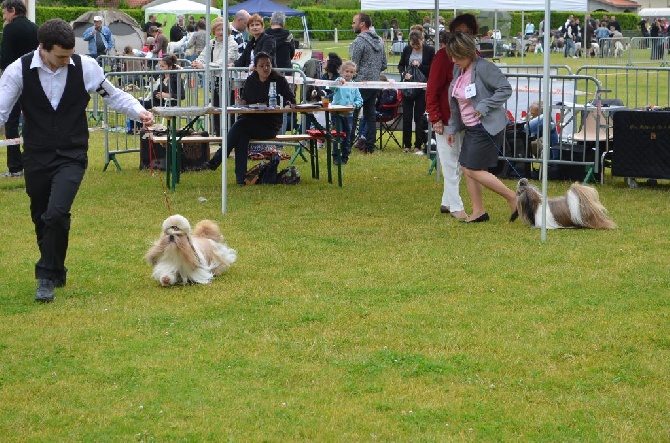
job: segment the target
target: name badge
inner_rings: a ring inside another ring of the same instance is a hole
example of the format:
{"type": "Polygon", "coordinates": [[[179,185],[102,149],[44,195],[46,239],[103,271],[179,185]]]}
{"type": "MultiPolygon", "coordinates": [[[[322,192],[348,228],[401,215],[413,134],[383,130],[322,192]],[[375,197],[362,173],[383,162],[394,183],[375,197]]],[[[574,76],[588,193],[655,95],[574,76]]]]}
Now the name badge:
{"type": "Polygon", "coordinates": [[[474,83],[471,83],[465,87],[465,98],[469,98],[468,99],[476,96],[476,87],[474,83]]]}

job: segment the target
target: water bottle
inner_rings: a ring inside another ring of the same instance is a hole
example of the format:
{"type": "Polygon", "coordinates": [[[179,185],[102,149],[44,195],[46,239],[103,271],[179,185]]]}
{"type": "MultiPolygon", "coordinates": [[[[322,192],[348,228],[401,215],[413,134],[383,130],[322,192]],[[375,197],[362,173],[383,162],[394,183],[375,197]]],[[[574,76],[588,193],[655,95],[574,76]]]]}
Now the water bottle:
{"type": "Polygon", "coordinates": [[[272,108],[278,107],[277,106],[277,97],[276,86],[276,82],[271,82],[270,84],[269,95],[269,99],[268,106],[272,108]]]}

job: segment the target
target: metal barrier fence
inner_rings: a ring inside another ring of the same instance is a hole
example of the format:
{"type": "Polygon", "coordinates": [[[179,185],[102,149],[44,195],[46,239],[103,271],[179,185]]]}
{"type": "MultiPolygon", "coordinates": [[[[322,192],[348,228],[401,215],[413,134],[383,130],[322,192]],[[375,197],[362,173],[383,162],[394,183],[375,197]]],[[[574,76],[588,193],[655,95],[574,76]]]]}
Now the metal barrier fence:
{"type": "MultiPolygon", "coordinates": [[[[588,138],[580,132],[587,116],[588,103],[593,99],[598,100],[602,93],[602,85],[594,76],[571,74],[568,66],[553,66],[550,78],[551,114],[552,126],[556,131],[557,142],[551,144],[552,150],[548,165],[560,165],[583,166],[585,177],[587,168],[591,168],[596,173],[600,172],[601,150],[609,149],[606,139],[600,138],[598,133],[594,139],[588,138]],[[566,74],[555,74],[560,70],[565,70],[566,74]]],[[[501,66],[513,89],[513,94],[507,102],[508,115],[510,122],[508,126],[507,145],[504,152],[500,146],[500,161],[508,159],[518,166],[521,164],[540,163],[542,158],[541,145],[536,139],[541,133],[531,134],[526,116],[530,114],[530,105],[535,102],[541,103],[544,92],[542,88],[543,75],[539,73],[529,73],[519,72],[530,68],[525,66],[501,66]]],[[[595,122],[598,128],[606,124],[600,113],[595,113],[595,122]]],[[[531,67],[530,71],[541,67],[531,67]]]]}
{"type": "Polygon", "coordinates": [[[602,98],[620,99],[627,108],[644,108],[652,106],[670,107],[670,67],[662,66],[612,66],[586,65],[581,67],[575,73],[579,75],[587,75],[596,78],[601,84],[606,93],[602,98]]]}
{"type": "MultiPolygon", "coordinates": [[[[119,170],[120,168],[115,156],[122,154],[139,152],[141,143],[139,130],[135,128],[134,122],[130,121],[126,116],[111,109],[103,102],[102,108],[98,108],[98,95],[94,93],[94,110],[91,115],[95,113],[97,121],[99,113],[100,126],[104,130],[105,170],[112,161],[119,170]]],[[[221,77],[221,68],[213,68],[208,71],[211,79],[210,85],[204,85],[205,69],[194,69],[187,68],[177,71],[182,78],[185,89],[185,98],[175,105],[186,107],[203,107],[210,103],[215,83],[222,84],[214,80],[221,77]]],[[[156,79],[163,75],[173,73],[175,71],[155,70],[107,72],[106,77],[111,83],[123,89],[141,101],[150,99],[150,95],[155,88],[156,79]]],[[[292,76],[297,84],[296,97],[306,98],[307,88],[303,87],[306,77],[303,71],[296,69],[275,69],[292,76]]],[[[241,86],[243,74],[248,72],[248,68],[229,68],[229,73],[231,92],[241,86]]],[[[195,125],[196,129],[211,132],[212,124],[209,119],[201,118],[195,125]]],[[[178,126],[182,127],[190,120],[186,118],[180,118],[176,121],[178,126]]],[[[180,96],[181,90],[178,90],[176,95],[180,96]]],[[[211,118],[220,118],[218,115],[211,118]]],[[[180,83],[177,88],[182,88],[180,83]]]]}
{"type": "Polygon", "coordinates": [[[637,37],[629,38],[623,37],[621,38],[608,38],[599,40],[595,49],[598,64],[605,65],[635,65],[644,64],[663,65],[667,63],[668,59],[668,37],[637,37]]]}

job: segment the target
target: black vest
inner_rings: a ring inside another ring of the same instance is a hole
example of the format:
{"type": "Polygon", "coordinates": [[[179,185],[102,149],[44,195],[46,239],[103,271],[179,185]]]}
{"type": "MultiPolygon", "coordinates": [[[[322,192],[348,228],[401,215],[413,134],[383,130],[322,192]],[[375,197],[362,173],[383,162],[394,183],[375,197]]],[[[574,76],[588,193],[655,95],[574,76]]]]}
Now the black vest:
{"type": "Polygon", "coordinates": [[[65,88],[57,109],[54,110],[41,85],[38,72],[38,68],[30,69],[30,65],[33,58],[34,52],[30,52],[21,58],[23,83],[23,90],[19,100],[24,116],[23,132],[24,148],[27,154],[39,157],[44,161],[49,161],[59,155],[70,157],[78,157],[87,152],[89,135],[86,113],[87,104],[90,100],[90,94],[86,91],[83,76],[81,57],[74,53],[71,58],[75,65],[70,64],[67,68],[67,78],[65,88]]]}

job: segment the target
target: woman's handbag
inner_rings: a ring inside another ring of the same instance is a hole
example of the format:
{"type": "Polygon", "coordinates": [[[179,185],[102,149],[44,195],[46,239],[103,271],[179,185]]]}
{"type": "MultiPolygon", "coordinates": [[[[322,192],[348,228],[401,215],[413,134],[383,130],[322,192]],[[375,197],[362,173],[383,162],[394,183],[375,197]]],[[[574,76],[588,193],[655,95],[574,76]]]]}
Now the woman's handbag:
{"type": "MultiPolygon", "coordinates": [[[[425,83],[427,80],[426,76],[423,73],[418,66],[411,65],[405,72],[402,76],[402,81],[407,82],[418,82],[425,83]],[[411,79],[405,79],[405,74],[411,74],[411,79]]],[[[413,99],[417,97],[424,90],[420,88],[411,88],[409,89],[404,89],[402,95],[409,99],[413,99]]]]}

